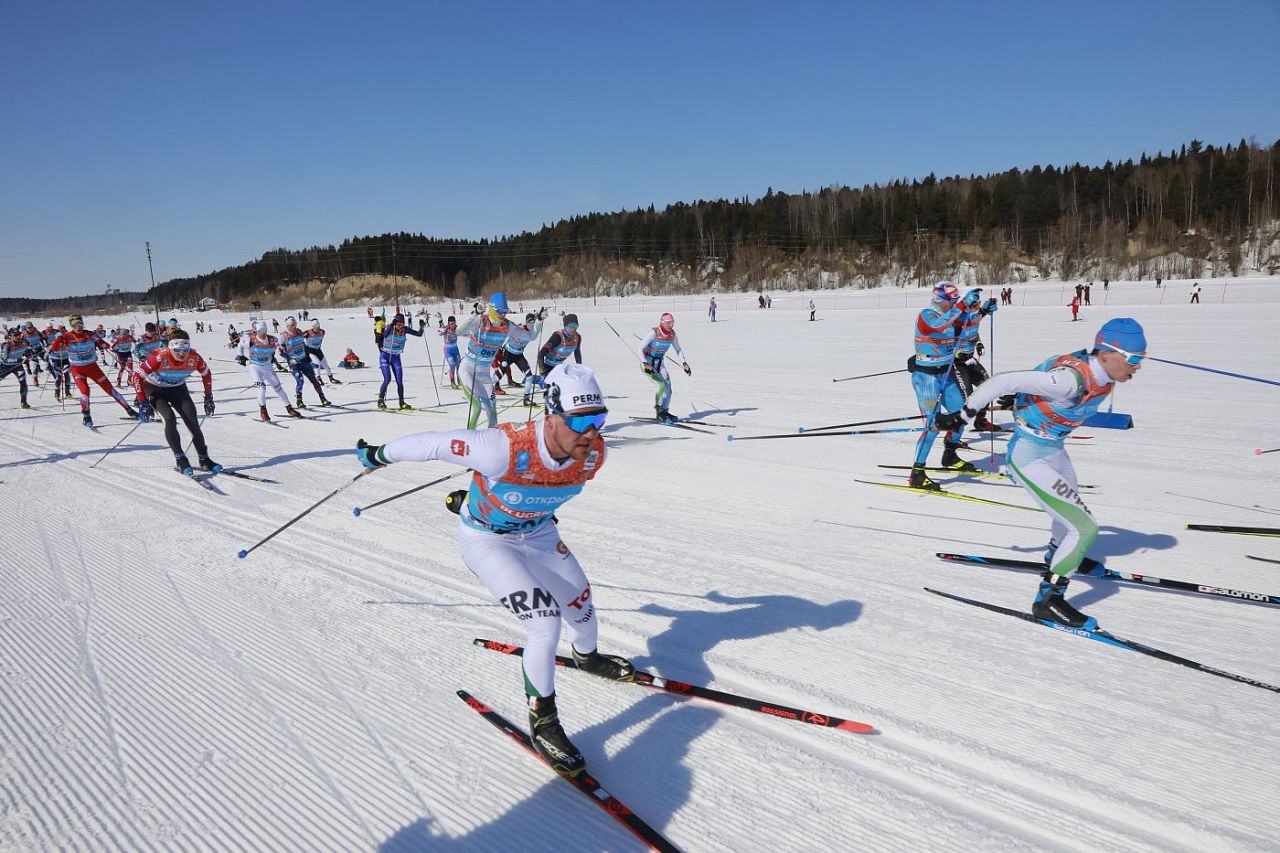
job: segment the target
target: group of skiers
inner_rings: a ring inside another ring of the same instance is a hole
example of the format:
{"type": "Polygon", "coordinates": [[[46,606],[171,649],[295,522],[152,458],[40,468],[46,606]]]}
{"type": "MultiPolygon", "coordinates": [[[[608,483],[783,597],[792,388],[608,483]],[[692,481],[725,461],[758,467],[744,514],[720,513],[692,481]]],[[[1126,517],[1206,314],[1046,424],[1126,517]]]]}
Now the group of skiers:
{"type": "Polygon", "coordinates": [[[914,352],[907,364],[923,422],[908,486],[929,492],[942,489],[926,472],[927,456],[938,435],[945,433],[942,467],[960,473],[976,473],[980,469],[958,455],[966,425],[981,431],[1001,431],[986,416],[993,404],[1013,412],[1014,428],[1005,455],[1012,476],[1051,518],[1050,540],[1045,555],[1045,570],[1031,608],[1034,616],[1076,628],[1097,629],[1097,623],[1067,602],[1064,596],[1071,573],[1098,574],[1100,565],[1086,555],[1098,535],[1098,525],[1078,491],[1078,480],[1064,443],[1071,433],[1097,411],[1116,384],[1132,380],[1146,356],[1147,341],[1140,323],[1130,318],[1114,318],[1103,325],[1095,335],[1092,347],[1046,359],[1031,370],[1005,373],[990,379],[977,358],[983,353],[978,331],[981,320],[999,310],[996,299],[982,299],[982,288],[972,288],[961,295],[954,283],[943,281],[933,288],[931,302],[915,319],[914,352]]]}
{"type": "MultiPolygon", "coordinates": [[[[457,514],[461,558],[493,596],[525,626],[526,644],[522,659],[532,744],[554,769],[571,777],[583,773],[587,764],[560,724],[555,689],[555,652],[562,625],[568,629],[577,667],[620,682],[635,677],[630,661],[597,650],[598,621],[585,571],[556,530],[556,512],[598,474],[608,454],[601,433],[609,414],[596,373],[584,365],[578,316],[570,312],[539,348],[532,366],[523,352],[541,334],[545,308],[515,323],[504,293],[495,293],[460,325],[452,315],[440,330],[451,385],[468,401],[467,428],[409,434],[382,445],[357,444],[358,462],[370,469],[401,462],[447,461],[472,470],[470,487],[450,495],[445,505],[457,514]],[[526,404],[541,390],[543,411],[541,418],[499,424],[495,398],[505,377],[510,387],[523,387],[526,404]],[[524,371],[520,383],[512,381],[512,365],[524,371]]],[[[965,430],[998,431],[987,415],[992,406],[1013,411],[1014,427],[1006,457],[1011,473],[1052,520],[1045,569],[1031,608],[1036,617],[1091,631],[1097,622],[1076,610],[1064,597],[1070,574],[1100,570],[1086,554],[1098,535],[1098,524],[1079,494],[1076,475],[1063,443],[1098,408],[1117,382],[1132,380],[1146,355],[1146,335],[1135,319],[1115,318],[1098,329],[1092,347],[1046,359],[1032,369],[989,377],[981,362],[980,322],[997,312],[1000,303],[974,287],[962,293],[952,282],[940,282],[914,321],[914,352],[907,364],[923,423],[909,477],[909,488],[931,491],[942,488],[928,476],[927,458],[939,434],[945,437],[941,469],[966,474],[980,470],[960,456],[965,430]]],[[[0,378],[17,374],[26,407],[25,365],[43,355],[58,378],[64,369],[79,388],[85,423],[90,424],[88,381],[93,380],[132,417],[159,413],[180,469],[193,471],[178,442],[177,418],[190,430],[202,469],[220,471],[209,455],[185,380],[194,373],[203,383],[205,414],[215,411],[210,370],[176,322],[160,330],[151,322],[137,339],[118,334],[113,342],[85,329],[82,317],[71,316],[68,327],[32,337],[33,325],[9,330],[0,353],[0,378]],[[108,349],[132,361],[137,413],[97,366],[98,352],[108,349]]],[[[261,320],[238,339],[239,356],[257,385],[261,419],[269,420],[265,392],[272,387],[292,417],[301,417],[303,380],[310,381],[324,407],[329,405],[314,365],[337,383],[321,348],[326,334],[317,319],[303,332],[291,316],[278,339],[261,320]],[[292,405],[272,366],[278,353],[297,380],[292,405]]],[[[665,312],[640,343],[641,370],[655,385],[655,419],[673,424],[667,357],[674,355],[687,376],[692,372],[675,330],[675,316],[665,312]]],[[[385,393],[394,378],[401,408],[406,410],[402,358],[409,336],[423,337],[425,320],[415,329],[398,313],[389,322],[374,318],[382,381],[376,405],[385,410],[385,393]]]]}

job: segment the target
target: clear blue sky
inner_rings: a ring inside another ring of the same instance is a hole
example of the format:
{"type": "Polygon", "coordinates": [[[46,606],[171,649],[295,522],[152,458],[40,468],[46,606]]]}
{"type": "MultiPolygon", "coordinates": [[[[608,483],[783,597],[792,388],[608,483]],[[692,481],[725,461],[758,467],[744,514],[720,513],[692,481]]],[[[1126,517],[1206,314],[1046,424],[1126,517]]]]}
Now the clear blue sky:
{"type": "Polygon", "coordinates": [[[528,230],[573,214],[697,200],[880,182],[898,177],[982,173],[1038,164],[1099,163],[1175,148],[1195,137],[1218,145],[1253,136],[1266,145],[1280,137],[1280,72],[1274,47],[1280,21],[1278,0],[1131,2],[696,2],[604,3],[256,2],[215,3],[7,3],[0,15],[0,296],[65,295],[149,286],[144,241],[152,242],[157,282],[240,264],[279,246],[295,248],[399,230],[477,239],[528,230]]]}

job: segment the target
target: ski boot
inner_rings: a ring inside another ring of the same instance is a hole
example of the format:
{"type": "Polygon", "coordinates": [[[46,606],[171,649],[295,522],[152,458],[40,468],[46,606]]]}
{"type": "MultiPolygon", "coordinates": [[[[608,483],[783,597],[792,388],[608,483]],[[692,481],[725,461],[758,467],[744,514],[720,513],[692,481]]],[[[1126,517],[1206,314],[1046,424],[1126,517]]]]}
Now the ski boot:
{"type": "Polygon", "coordinates": [[[494,389],[494,396],[507,396],[507,392],[502,388],[501,384],[495,382],[494,389]]]}
{"type": "Polygon", "coordinates": [[[94,427],[90,412],[85,410],[83,413],[83,418],[82,422],[84,426],[92,428],[94,427]]]}
{"type": "Polygon", "coordinates": [[[635,670],[630,661],[623,657],[611,655],[603,655],[596,651],[588,653],[580,653],[571,645],[573,659],[578,669],[590,674],[617,681],[628,682],[634,680],[635,670]]]}
{"type": "Polygon", "coordinates": [[[303,399],[301,394],[297,394],[295,402],[295,408],[300,409],[306,409],[307,407],[304,403],[303,399]]]}
{"type": "Polygon", "coordinates": [[[586,771],[585,759],[568,738],[559,722],[555,694],[544,697],[529,696],[529,720],[532,744],[543,759],[556,773],[575,778],[586,771]]]}
{"type": "Polygon", "coordinates": [[[398,405],[398,409],[401,411],[412,411],[413,407],[408,404],[401,398],[398,405]]]}
{"type": "Polygon", "coordinates": [[[387,405],[386,405],[384,397],[380,395],[377,399],[376,407],[381,410],[387,410],[387,405]]]}
{"type": "Polygon", "coordinates": [[[931,491],[942,491],[941,486],[929,477],[923,465],[916,464],[912,466],[908,484],[911,488],[920,489],[931,491]]]}
{"type": "Polygon", "coordinates": [[[959,472],[966,473],[978,472],[981,470],[969,462],[959,457],[956,451],[960,444],[944,443],[944,451],[941,462],[942,466],[959,472]]]}
{"type": "Polygon", "coordinates": [[[1077,610],[1065,600],[1064,593],[1070,581],[1066,576],[1045,572],[1042,576],[1039,588],[1031,609],[1033,615],[1038,619],[1050,621],[1070,627],[1093,631],[1098,629],[1098,623],[1094,618],[1086,616],[1077,610]]]}
{"type": "Polygon", "coordinates": [[[298,418],[304,417],[292,406],[286,405],[286,412],[289,417],[298,418]]]}
{"type": "Polygon", "coordinates": [[[328,381],[332,384],[342,384],[341,381],[331,374],[328,377],[328,381]]]}
{"type": "Polygon", "coordinates": [[[198,463],[203,470],[216,474],[223,470],[223,466],[213,461],[207,454],[198,456],[198,463]]]}
{"type": "Polygon", "coordinates": [[[34,409],[25,399],[21,401],[19,408],[25,410],[29,410],[34,409]]]}
{"type": "Polygon", "coordinates": [[[663,408],[657,407],[655,409],[655,419],[662,423],[671,424],[679,422],[679,418],[673,415],[667,410],[663,408]]]}
{"type": "Polygon", "coordinates": [[[329,407],[334,405],[321,393],[320,398],[322,407],[329,407]]]}
{"type": "Polygon", "coordinates": [[[995,424],[988,419],[984,411],[978,415],[973,424],[974,429],[982,432],[997,433],[1004,431],[1003,427],[995,424]]]}
{"type": "Polygon", "coordinates": [[[138,410],[136,410],[129,406],[125,407],[126,416],[130,418],[135,420],[140,418],[140,414],[138,410]]]}
{"type": "Polygon", "coordinates": [[[190,476],[194,474],[194,469],[186,455],[181,452],[175,453],[175,463],[178,470],[185,475],[190,476]]]}
{"type": "Polygon", "coordinates": [[[259,418],[262,421],[267,422],[271,421],[271,419],[267,407],[265,405],[261,406],[260,405],[259,418]]]}

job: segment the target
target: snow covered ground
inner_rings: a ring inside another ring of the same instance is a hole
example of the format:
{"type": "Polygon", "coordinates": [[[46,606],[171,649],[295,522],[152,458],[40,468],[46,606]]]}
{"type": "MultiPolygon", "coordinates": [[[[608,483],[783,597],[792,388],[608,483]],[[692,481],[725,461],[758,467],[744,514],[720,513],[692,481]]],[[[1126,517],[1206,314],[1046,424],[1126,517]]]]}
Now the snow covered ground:
{"type": "MultiPolygon", "coordinates": [[[[1023,610],[1037,583],[1032,574],[941,563],[936,550],[1036,559],[1046,539],[1043,515],[861,485],[854,478],[904,482],[876,464],[909,464],[913,434],[727,442],[726,438],[913,413],[906,374],[833,384],[832,378],[902,368],[923,290],[819,293],[819,322],[807,322],[807,294],[776,295],[772,311],[722,298],[719,323],[705,319],[705,297],[577,302],[587,357],[610,395],[609,465],[561,515],[560,533],[586,566],[602,618],[601,646],[661,675],[875,724],[873,736],[832,731],[563,672],[557,681],[563,721],[603,784],[686,850],[1276,850],[1280,786],[1280,695],[928,595],[926,585],[1023,610]],[[734,425],[709,436],[628,419],[652,414],[652,386],[601,319],[606,315],[630,346],[670,303],[694,376],[675,375],[674,411],[734,425]]],[[[257,402],[218,328],[193,340],[213,362],[218,413],[204,424],[214,458],[279,486],[218,477],[213,494],[175,472],[159,426],[143,426],[96,468],[92,466],[132,426],[95,390],[96,434],[42,388],[31,391],[37,412],[19,414],[14,381],[0,383],[0,850],[639,850],[637,840],[458,701],[461,687],[523,724],[519,661],[471,646],[473,636],[522,642],[520,627],[463,567],[441,495],[459,479],[353,517],[351,510],[450,472],[443,464],[395,466],[365,478],[242,561],[235,555],[358,473],[353,443],[463,425],[459,393],[440,390],[445,413],[376,414],[376,369],[345,373],[330,398],[357,409],[273,427],[255,422],[257,402]]],[[[1116,569],[1280,594],[1280,568],[1244,556],[1280,557],[1274,539],[1186,531],[1185,522],[1280,526],[1274,455],[1253,454],[1280,445],[1280,388],[1151,362],[1115,399],[1137,422],[1134,431],[1089,430],[1069,447],[1102,530],[1096,553],[1116,569]]],[[[1205,284],[1204,305],[1185,305],[1189,284],[1173,283],[1162,305],[1152,283],[1116,283],[1072,324],[1057,285],[1034,286],[983,329],[996,370],[1030,367],[1047,356],[1090,344],[1097,325],[1115,315],[1139,318],[1155,355],[1280,380],[1280,353],[1270,312],[1280,300],[1280,279],[1205,284]]],[[[1073,601],[1115,633],[1273,684],[1280,682],[1280,608],[1083,578],[1072,583],[1073,601]]],[[[331,359],[350,346],[367,362],[377,361],[364,313],[320,311],[331,359]]],[[[412,404],[437,404],[423,343],[410,339],[407,378],[412,404]]],[[[1024,492],[1000,481],[949,480],[953,491],[1028,505],[1024,492]]],[[[247,315],[183,317],[239,325],[247,315]]]]}

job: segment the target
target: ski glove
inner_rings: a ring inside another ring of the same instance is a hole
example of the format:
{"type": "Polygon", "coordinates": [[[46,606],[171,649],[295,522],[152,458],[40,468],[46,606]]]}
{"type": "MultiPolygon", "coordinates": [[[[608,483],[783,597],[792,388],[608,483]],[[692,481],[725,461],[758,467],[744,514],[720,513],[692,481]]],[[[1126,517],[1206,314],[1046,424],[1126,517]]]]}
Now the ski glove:
{"type": "Polygon", "coordinates": [[[645,373],[649,375],[653,375],[655,371],[651,365],[647,361],[642,363],[642,368],[645,373]]]}
{"type": "Polygon", "coordinates": [[[955,412],[939,414],[935,417],[934,422],[935,427],[940,431],[957,429],[966,425],[976,417],[977,413],[972,411],[966,407],[955,412]]]}
{"type": "Polygon", "coordinates": [[[989,315],[995,313],[998,308],[998,304],[996,298],[988,298],[983,304],[981,309],[982,313],[989,315]]]}
{"type": "Polygon", "coordinates": [[[361,438],[357,443],[356,454],[364,468],[373,469],[391,464],[382,453],[383,445],[371,445],[361,438]]]}
{"type": "Polygon", "coordinates": [[[686,363],[682,363],[682,367],[684,371],[687,376],[691,376],[691,367],[686,363]]]}
{"type": "Polygon", "coordinates": [[[212,416],[215,412],[215,403],[213,397],[210,395],[205,395],[203,399],[203,405],[204,411],[207,416],[212,416]]]}
{"type": "Polygon", "coordinates": [[[248,362],[248,358],[242,355],[238,355],[235,360],[238,364],[242,366],[246,366],[248,362]]]}
{"type": "Polygon", "coordinates": [[[971,308],[980,305],[982,288],[973,288],[965,293],[961,301],[966,306],[971,308]]]}

